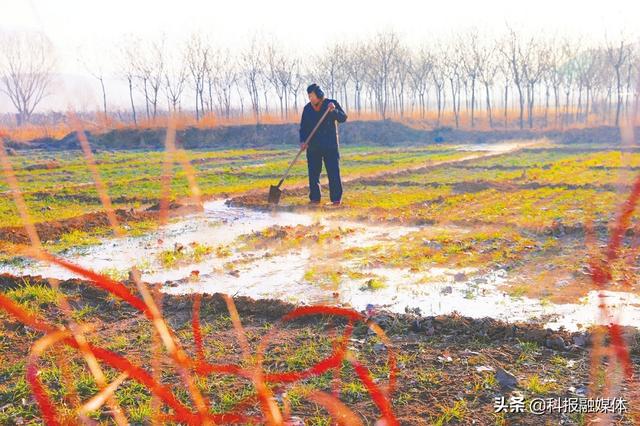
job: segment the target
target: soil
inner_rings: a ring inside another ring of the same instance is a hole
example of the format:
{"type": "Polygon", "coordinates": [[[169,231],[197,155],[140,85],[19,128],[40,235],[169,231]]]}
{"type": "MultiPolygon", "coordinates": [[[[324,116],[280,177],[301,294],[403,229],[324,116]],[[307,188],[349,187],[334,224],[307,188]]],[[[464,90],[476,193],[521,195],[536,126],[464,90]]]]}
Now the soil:
{"type": "MultiPolygon", "coordinates": [[[[58,240],[63,235],[76,230],[87,232],[100,228],[108,228],[110,224],[106,213],[102,211],[100,212],[94,212],[62,220],[42,222],[35,224],[36,228],[42,242],[58,240]]],[[[23,226],[0,227],[0,241],[16,244],[29,244],[30,240],[23,226]]],[[[118,209],[114,211],[120,222],[135,221],[140,221],[150,219],[157,219],[157,212],[118,209]]]]}
{"type": "MultiPolygon", "coordinates": [[[[387,171],[342,179],[343,183],[367,185],[373,183],[382,183],[387,178],[405,176],[423,172],[433,168],[448,165],[454,165],[463,166],[468,164],[472,164],[476,160],[512,152],[545,144],[546,140],[535,140],[533,141],[510,143],[506,143],[501,149],[499,145],[493,145],[498,148],[495,151],[471,153],[465,157],[449,160],[444,160],[430,163],[426,165],[419,165],[411,167],[406,167],[400,170],[387,171]]],[[[264,191],[257,190],[247,192],[242,195],[233,198],[229,200],[229,205],[266,209],[277,208],[268,204],[264,191]]],[[[305,195],[308,191],[307,185],[296,185],[287,187],[282,189],[282,197],[287,195],[298,196],[305,195]]],[[[477,190],[471,187],[475,183],[464,183],[473,191],[477,190]]],[[[483,189],[477,189],[478,192],[483,189]]]]}
{"type": "MultiPolygon", "coordinates": [[[[547,330],[533,324],[511,324],[489,319],[472,319],[454,315],[425,318],[415,314],[390,314],[380,310],[371,317],[389,336],[399,361],[398,386],[392,397],[393,410],[402,425],[427,425],[436,423],[456,401],[463,401],[463,418],[450,420],[455,424],[515,424],[524,425],[555,424],[580,424],[578,418],[557,413],[540,416],[527,413],[508,413],[500,418],[495,412],[493,399],[521,393],[531,398],[530,378],[535,376],[553,385],[544,397],[574,397],[589,385],[589,334],[547,330]],[[509,389],[492,379],[502,368],[513,374],[516,381],[515,389],[509,389]]],[[[124,337],[134,339],[146,321],[140,314],[84,281],[68,280],[58,284],[76,310],[89,306],[97,308],[91,320],[102,345],[124,337]]],[[[292,354],[287,350],[327,339],[327,331],[333,327],[340,328],[341,320],[314,316],[276,326],[281,327],[266,366],[269,371],[285,371],[283,360],[292,354]]],[[[235,302],[253,350],[266,328],[295,308],[288,303],[274,300],[255,300],[239,296],[235,302]]],[[[4,362],[11,363],[23,360],[38,335],[0,313],[0,327],[6,331],[4,350],[0,357],[4,362]]],[[[356,328],[348,347],[371,369],[384,366],[388,350],[365,328],[356,328]]],[[[193,296],[164,295],[162,303],[165,318],[174,330],[190,329],[193,296]]],[[[209,362],[240,362],[238,346],[232,327],[227,322],[227,327],[213,327],[205,337],[205,346],[212,344],[232,349],[209,362]]],[[[201,320],[203,324],[216,324],[227,315],[227,308],[220,294],[202,295],[201,320]]],[[[346,404],[370,426],[380,415],[368,395],[344,393],[346,404]]],[[[33,285],[49,286],[49,282],[39,277],[17,277],[0,275],[0,287],[4,292],[23,286],[25,278],[33,285]]],[[[149,350],[135,343],[118,351],[138,364],[148,360],[149,350]]],[[[627,329],[637,375],[640,358],[640,340],[637,330],[627,329]]],[[[293,414],[305,420],[318,414],[312,403],[294,407],[293,414]]],[[[42,316],[53,322],[60,322],[61,314],[54,305],[42,306],[42,316]]],[[[343,371],[342,384],[352,383],[358,379],[353,372],[343,371]]],[[[628,415],[616,419],[616,424],[633,424],[633,419],[628,415]]],[[[180,380],[165,370],[163,376],[175,384],[180,380]]],[[[193,353],[191,341],[182,340],[189,353],[193,353]]],[[[256,415],[259,406],[254,405],[247,410],[256,415]]],[[[30,396],[22,404],[35,404],[30,396]]],[[[623,396],[627,390],[627,384],[623,384],[623,396]]],[[[0,375],[0,389],[4,379],[0,375]]]]}

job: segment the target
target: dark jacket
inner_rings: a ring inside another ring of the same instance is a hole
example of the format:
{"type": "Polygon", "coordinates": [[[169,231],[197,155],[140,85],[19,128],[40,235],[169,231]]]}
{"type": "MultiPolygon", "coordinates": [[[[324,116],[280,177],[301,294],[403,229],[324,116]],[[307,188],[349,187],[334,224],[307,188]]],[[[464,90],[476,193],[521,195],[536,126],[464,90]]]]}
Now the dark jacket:
{"type": "Polygon", "coordinates": [[[307,103],[303,110],[299,131],[300,137],[300,143],[303,143],[307,138],[328,107],[328,102],[333,102],[336,107],[333,111],[329,113],[314,135],[309,144],[309,149],[314,150],[318,148],[329,148],[338,147],[338,139],[336,122],[342,123],[347,120],[347,115],[337,101],[330,99],[324,99],[321,107],[319,111],[315,111],[311,103],[307,103]]]}

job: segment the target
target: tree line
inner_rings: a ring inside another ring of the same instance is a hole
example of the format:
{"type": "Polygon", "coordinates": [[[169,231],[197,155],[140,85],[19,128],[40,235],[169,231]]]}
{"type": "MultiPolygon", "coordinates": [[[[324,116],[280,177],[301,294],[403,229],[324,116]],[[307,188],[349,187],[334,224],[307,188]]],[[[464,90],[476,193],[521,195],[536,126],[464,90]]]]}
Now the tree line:
{"type": "MultiPolygon", "coordinates": [[[[508,27],[502,35],[493,38],[472,30],[420,45],[408,44],[394,31],[380,32],[365,40],[329,44],[323,51],[299,56],[291,53],[275,40],[254,38],[245,48],[233,50],[217,47],[201,34],[194,34],[184,43],[170,45],[164,35],[148,41],[131,36],[117,42],[109,54],[100,52],[110,63],[80,59],[87,73],[96,80],[101,96],[101,114],[137,124],[175,113],[193,115],[196,121],[212,115],[229,119],[250,117],[258,123],[274,115],[283,121],[293,120],[306,101],[305,85],[315,81],[323,87],[328,96],[338,99],[346,110],[354,117],[412,119],[423,120],[435,126],[445,125],[473,127],[563,127],[578,124],[619,124],[638,110],[640,94],[640,45],[630,37],[604,38],[598,43],[587,43],[573,39],[525,35],[508,27]],[[110,108],[108,80],[120,79],[128,89],[128,109],[110,108]]],[[[17,125],[27,123],[44,97],[50,93],[56,62],[53,46],[43,34],[16,33],[0,39],[0,89],[15,108],[17,125]]]]}

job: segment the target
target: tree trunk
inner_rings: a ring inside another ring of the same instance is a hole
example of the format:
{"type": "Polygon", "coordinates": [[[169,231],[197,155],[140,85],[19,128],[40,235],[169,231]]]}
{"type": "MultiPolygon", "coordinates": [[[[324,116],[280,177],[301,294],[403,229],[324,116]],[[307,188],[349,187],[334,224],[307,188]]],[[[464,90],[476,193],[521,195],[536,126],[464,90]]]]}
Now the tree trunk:
{"type": "Polygon", "coordinates": [[[107,104],[106,91],[104,83],[104,80],[101,76],[99,79],[101,86],[103,98],[103,108],[105,119],[106,121],[107,115],[107,104]]]}
{"type": "Polygon", "coordinates": [[[145,77],[144,82],[144,90],[145,98],[146,112],[147,120],[149,120],[151,115],[150,116],[150,111],[149,98],[147,84],[147,80],[145,77]]]}
{"type": "Polygon", "coordinates": [[[524,96],[521,85],[519,82],[516,86],[518,90],[519,96],[519,125],[520,129],[523,129],[524,125],[524,96]]]}
{"type": "Polygon", "coordinates": [[[620,72],[619,66],[615,68],[616,72],[617,95],[617,101],[615,121],[615,126],[619,128],[622,103],[622,88],[620,72]]]}
{"type": "Polygon", "coordinates": [[[132,78],[128,76],[129,92],[131,105],[133,118],[135,128],[136,126],[137,128],[137,121],[135,105],[133,95],[133,91],[132,78]]]}
{"type": "Polygon", "coordinates": [[[508,87],[509,89],[508,83],[506,86],[505,84],[504,99],[504,128],[508,128],[508,87]]]}
{"type": "Polygon", "coordinates": [[[550,93],[549,86],[547,83],[545,86],[545,102],[544,123],[544,127],[548,129],[548,114],[550,106],[550,93]]]}
{"type": "Polygon", "coordinates": [[[460,127],[459,126],[458,112],[456,102],[456,98],[460,96],[456,94],[454,83],[454,82],[452,78],[449,79],[451,88],[452,95],[453,109],[456,128],[460,127]]]}
{"type": "Polygon", "coordinates": [[[588,85],[586,88],[585,115],[584,113],[585,120],[585,124],[588,124],[589,120],[590,109],[591,97],[591,89],[588,85]]]}
{"type": "Polygon", "coordinates": [[[475,115],[474,117],[475,109],[475,78],[473,78],[471,84],[471,127],[474,128],[475,126],[475,115]]]}
{"type": "Polygon", "coordinates": [[[490,90],[489,85],[485,82],[485,86],[486,106],[489,123],[490,128],[493,128],[492,111],[490,95],[490,90]]]}

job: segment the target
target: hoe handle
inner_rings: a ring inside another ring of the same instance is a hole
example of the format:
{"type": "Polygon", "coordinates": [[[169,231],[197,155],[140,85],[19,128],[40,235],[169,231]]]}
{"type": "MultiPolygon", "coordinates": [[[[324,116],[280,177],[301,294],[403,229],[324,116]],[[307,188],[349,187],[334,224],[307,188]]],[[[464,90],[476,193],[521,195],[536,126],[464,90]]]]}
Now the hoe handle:
{"type": "MultiPolygon", "coordinates": [[[[285,172],[282,178],[277,186],[279,188],[287,177],[292,167],[298,159],[303,151],[302,147],[295,157],[291,162],[285,172]]],[[[311,139],[315,134],[320,125],[324,120],[330,111],[327,109],[322,116],[311,132],[307,138],[304,143],[307,144],[309,143],[311,139]]]]}

